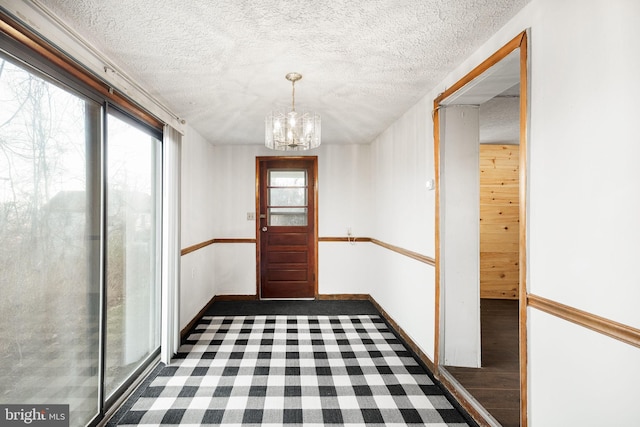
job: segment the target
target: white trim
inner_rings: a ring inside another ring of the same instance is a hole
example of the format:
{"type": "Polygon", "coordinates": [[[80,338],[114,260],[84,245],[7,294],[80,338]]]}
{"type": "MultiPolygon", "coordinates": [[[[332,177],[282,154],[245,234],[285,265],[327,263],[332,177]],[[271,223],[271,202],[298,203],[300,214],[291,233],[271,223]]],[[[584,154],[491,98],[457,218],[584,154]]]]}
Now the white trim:
{"type": "Polygon", "coordinates": [[[180,196],[181,134],[169,125],[165,125],[164,129],[163,154],[163,165],[162,216],[162,306],[161,362],[168,364],[176,353],[180,344],[179,312],[180,302],[180,211],[180,196]]]}

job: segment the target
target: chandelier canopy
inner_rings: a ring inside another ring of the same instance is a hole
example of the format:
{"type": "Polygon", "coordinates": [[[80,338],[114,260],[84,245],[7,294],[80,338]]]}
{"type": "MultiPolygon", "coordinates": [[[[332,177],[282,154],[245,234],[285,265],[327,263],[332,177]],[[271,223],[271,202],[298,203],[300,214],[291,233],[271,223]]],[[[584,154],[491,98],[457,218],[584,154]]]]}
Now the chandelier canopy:
{"type": "Polygon", "coordinates": [[[311,112],[302,112],[300,113],[295,110],[295,83],[303,77],[298,73],[289,73],[284,77],[292,83],[292,98],[291,111],[273,111],[265,117],[265,146],[271,149],[285,151],[308,150],[318,147],[321,143],[321,120],[319,114],[311,112]]]}

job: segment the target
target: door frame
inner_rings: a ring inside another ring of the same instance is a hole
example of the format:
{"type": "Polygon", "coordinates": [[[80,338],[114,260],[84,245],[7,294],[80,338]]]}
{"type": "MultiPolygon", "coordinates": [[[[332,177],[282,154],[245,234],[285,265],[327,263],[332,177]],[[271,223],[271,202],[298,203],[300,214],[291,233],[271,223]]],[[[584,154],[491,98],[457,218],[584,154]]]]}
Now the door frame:
{"type": "MultiPolygon", "coordinates": [[[[520,49],[519,56],[520,95],[519,164],[519,290],[519,353],[520,375],[520,427],[528,427],[528,417],[527,320],[527,217],[528,208],[527,201],[528,192],[527,187],[529,101],[529,84],[528,29],[519,34],[458,81],[435,98],[433,114],[435,186],[435,254],[436,258],[435,269],[435,315],[434,372],[437,378],[443,379],[440,365],[442,332],[441,293],[442,280],[441,273],[441,228],[443,220],[440,216],[442,194],[440,184],[441,159],[440,138],[441,133],[439,111],[442,102],[486,71],[516,49],[520,49]]],[[[461,396],[466,394],[464,390],[458,390],[456,384],[451,384],[461,396]]]]}
{"type": "Polygon", "coordinates": [[[312,243],[314,250],[314,294],[314,299],[318,299],[318,285],[319,281],[318,268],[318,201],[318,156],[256,156],[255,171],[255,225],[256,247],[256,297],[262,300],[261,291],[261,234],[260,207],[261,209],[260,190],[261,183],[260,178],[260,172],[261,164],[271,161],[278,160],[297,160],[312,161],[313,179],[308,183],[313,185],[312,194],[314,202],[314,208],[313,213],[314,217],[313,230],[313,239],[312,243]]]}

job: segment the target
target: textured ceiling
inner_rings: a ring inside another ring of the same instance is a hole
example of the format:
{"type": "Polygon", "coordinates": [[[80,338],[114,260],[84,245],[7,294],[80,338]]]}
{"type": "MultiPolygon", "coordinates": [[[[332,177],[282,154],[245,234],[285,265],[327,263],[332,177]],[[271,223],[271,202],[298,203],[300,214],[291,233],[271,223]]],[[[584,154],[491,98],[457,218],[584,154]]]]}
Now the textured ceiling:
{"type": "Polygon", "coordinates": [[[296,107],[320,112],[322,119],[322,141],[327,144],[368,143],[413,105],[520,10],[530,0],[338,0],[319,2],[304,0],[182,0],[38,0],[42,5],[59,17],[153,95],[214,144],[262,144],[264,139],[264,115],[275,107],[290,105],[291,85],[283,76],[294,70],[304,76],[296,85],[296,107]]]}

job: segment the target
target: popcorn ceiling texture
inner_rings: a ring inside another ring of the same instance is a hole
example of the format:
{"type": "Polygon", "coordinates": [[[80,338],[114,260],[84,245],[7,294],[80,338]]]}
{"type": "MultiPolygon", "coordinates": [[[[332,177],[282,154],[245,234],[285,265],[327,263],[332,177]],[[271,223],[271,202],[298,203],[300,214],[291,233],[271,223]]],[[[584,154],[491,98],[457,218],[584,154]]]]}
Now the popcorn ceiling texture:
{"type": "Polygon", "coordinates": [[[264,139],[264,115],[273,108],[290,105],[291,85],[283,76],[294,70],[304,77],[296,85],[297,110],[310,109],[322,115],[322,139],[325,144],[369,143],[422,97],[520,10],[530,0],[339,0],[320,2],[305,0],[187,0],[39,0],[42,4],[113,61],[116,65],[214,144],[262,144],[264,139]]]}

